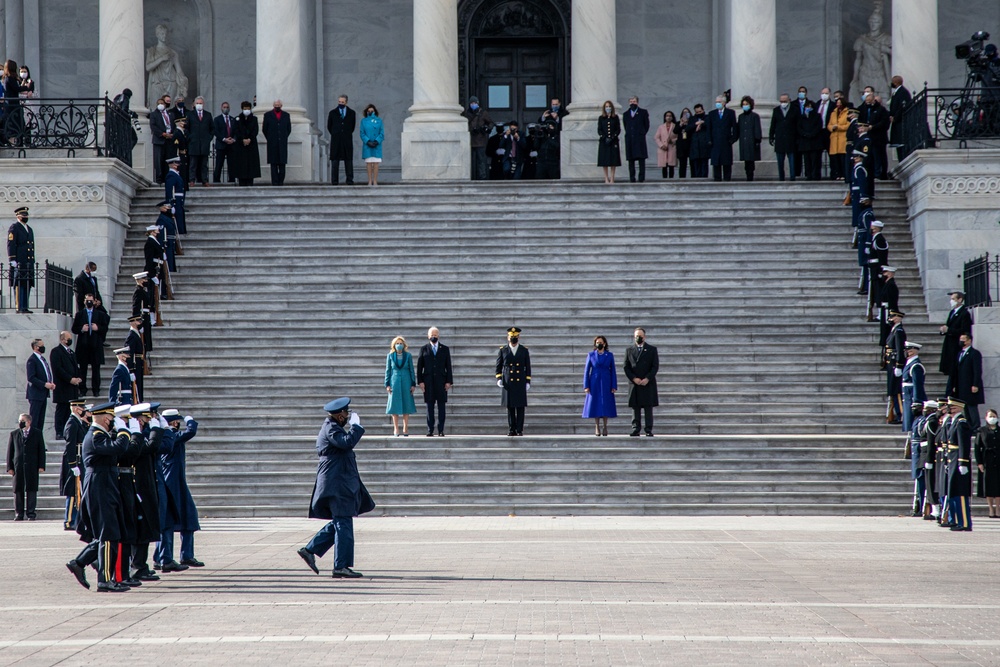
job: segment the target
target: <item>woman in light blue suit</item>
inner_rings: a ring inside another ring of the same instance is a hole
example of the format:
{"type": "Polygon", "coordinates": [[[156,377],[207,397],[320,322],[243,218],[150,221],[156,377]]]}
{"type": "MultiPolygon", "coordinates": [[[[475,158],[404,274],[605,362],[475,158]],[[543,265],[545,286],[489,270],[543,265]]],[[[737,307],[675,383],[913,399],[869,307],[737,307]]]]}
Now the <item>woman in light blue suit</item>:
{"type": "Polygon", "coordinates": [[[366,164],[369,186],[376,186],[379,168],[382,158],[382,146],[384,139],[384,132],[383,123],[379,116],[377,109],[374,104],[368,104],[363,113],[363,118],[360,124],[360,135],[363,146],[362,156],[366,164]]]}
{"type": "Polygon", "coordinates": [[[408,436],[408,416],[416,412],[415,403],[413,396],[416,380],[412,357],[405,340],[402,336],[398,336],[393,339],[386,359],[385,380],[385,386],[388,394],[386,413],[392,417],[394,436],[400,436],[399,423],[399,417],[402,416],[402,436],[408,436]]]}

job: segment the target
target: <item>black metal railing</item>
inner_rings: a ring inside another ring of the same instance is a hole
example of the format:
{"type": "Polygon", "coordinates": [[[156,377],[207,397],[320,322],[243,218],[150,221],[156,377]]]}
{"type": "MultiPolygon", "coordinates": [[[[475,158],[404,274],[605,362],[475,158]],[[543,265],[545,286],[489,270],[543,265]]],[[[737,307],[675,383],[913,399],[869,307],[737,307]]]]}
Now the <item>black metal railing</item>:
{"type": "Polygon", "coordinates": [[[1000,255],[995,255],[992,262],[988,253],[968,261],[964,265],[963,279],[965,295],[964,303],[969,307],[991,307],[995,301],[1000,301],[1000,255]],[[994,297],[994,290],[998,291],[994,297]]]}
{"type": "Polygon", "coordinates": [[[0,293],[0,309],[17,309],[17,303],[15,299],[15,285],[20,280],[28,280],[31,287],[29,294],[29,309],[40,309],[46,313],[61,313],[73,316],[74,308],[73,273],[68,269],[45,261],[41,264],[35,263],[28,267],[12,267],[6,264],[0,265],[0,284],[4,285],[0,293]]]}
{"type": "Polygon", "coordinates": [[[98,156],[113,157],[131,165],[131,152],[137,138],[131,114],[105,97],[88,99],[51,99],[43,98],[0,101],[0,147],[16,150],[18,157],[26,157],[31,150],[66,150],[66,157],[75,157],[77,151],[91,151],[98,156]]]}
{"type": "Polygon", "coordinates": [[[996,147],[1000,142],[1000,88],[986,87],[971,89],[930,89],[926,87],[913,98],[911,105],[902,114],[903,137],[902,148],[905,156],[918,149],[938,147],[947,142],[956,142],[959,148],[986,147],[996,147]]]}

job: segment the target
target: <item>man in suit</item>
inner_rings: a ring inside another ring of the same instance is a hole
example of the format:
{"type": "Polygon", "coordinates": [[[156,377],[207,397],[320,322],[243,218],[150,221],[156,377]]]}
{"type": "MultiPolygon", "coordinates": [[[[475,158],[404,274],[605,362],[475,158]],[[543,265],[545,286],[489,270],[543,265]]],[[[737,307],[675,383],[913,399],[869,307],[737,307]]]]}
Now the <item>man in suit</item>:
{"type": "Polygon", "coordinates": [[[48,362],[44,357],[45,345],[41,339],[34,339],[31,343],[32,354],[28,358],[26,362],[26,376],[27,380],[26,397],[29,403],[29,412],[32,418],[32,423],[36,424],[39,431],[43,428],[46,409],[51,390],[55,389],[54,376],[48,362]]]}
{"type": "Polygon", "coordinates": [[[944,336],[939,367],[939,371],[946,375],[951,376],[962,346],[959,339],[962,332],[971,332],[973,324],[971,313],[964,303],[964,291],[956,290],[949,293],[951,309],[945,324],[940,327],[940,335],[944,336]]]}
{"type": "Polygon", "coordinates": [[[220,183],[223,164],[226,163],[228,183],[235,182],[232,160],[235,142],[235,120],[230,114],[230,106],[228,102],[223,102],[221,106],[221,114],[214,119],[214,130],[216,155],[213,176],[213,183],[220,183]]]}
{"type": "Polygon", "coordinates": [[[639,107],[639,98],[633,95],[629,100],[629,108],[623,112],[622,119],[625,136],[625,146],[626,158],[628,162],[630,182],[645,182],[645,162],[648,157],[647,136],[650,126],[648,110],[639,107]],[[636,163],[638,163],[638,178],[636,172],[636,163]]]}
{"type": "Polygon", "coordinates": [[[453,382],[452,367],[449,347],[439,342],[439,329],[432,326],[428,331],[428,343],[421,348],[417,364],[417,382],[424,395],[424,399],[427,406],[427,437],[433,436],[435,423],[434,414],[434,404],[438,405],[437,431],[439,436],[444,436],[444,429],[446,413],[447,392],[451,389],[453,382]]]}
{"type": "Polygon", "coordinates": [[[869,126],[868,135],[871,139],[873,159],[873,168],[872,173],[874,177],[880,180],[888,179],[888,169],[887,154],[889,119],[889,113],[876,98],[875,92],[872,86],[866,86],[864,90],[864,102],[859,109],[859,123],[865,123],[869,126]]]}
{"type": "Polygon", "coordinates": [[[831,100],[831,91],[827,86],[821,89],[820,99],[815,103],[815,112],[821,122],[822,128],[821,136],[822,134],[823,151],[828,153],[830,145],[830,133],[827,127],[833,110],[835,105],[833,100],[831,100]]]}
{"type": "Polygon", "coordinates": [[[84,307],[85,297],[88,293],[96,298],[100,298],[100,292],[96,274],[98,266],[93,262],[88,262],[80,273],[74,280],[74,289],[76,304],[76,310],[82,310],[84,307]]]}
{"type": "Polygon", "coordinates": [[[897,160],[901,162],[904,157],[902,116],[912,102],[912,96],[910,92],[903,84],[903,77],[896,75],[891,78],[891,92],[889,106],[889,114],[890,126],[889,143],[896,145],[897,160]]]}
{"type": "Polygon", "coordinates": [[[13,486],[15,502],[15,521],[23,521],[26,515],[29,521],[36,520],[36,504],[40,473],[44,472],[46,459],[44,442],[40,427],[33,427],[34,421],[30,415],[21,413],[19,417],[18,428],[10,432],[7,454],[7,473],[13,477],[13,486]]]}
{"type": "Polygon", "coordinates": [[[346,185],[354,185],[353,166],[353,143],[356,126],[356,115],[354,110],[348,107],[348,95],[340,95],[338,99],[338,106],[330,111],[328,115],[327,126],[330,136],[331,184],[338,185],[340,162],[344,162],[346,185]]]}
{"type": "Polygon", "coordinates": [[[185,184],[180,172],[181,157],[174,157],[167,160],[168,168],[165,178],[165,201],[174,201],[174,213],[178,234],[186,235],[186,223],[184,207],[185,199],[185,184]]]}
{"type": "Polygon", "coordinates": [[[149,118],[151,141],[153,148],[154,181],[163,184],[166,170],[165,157],[165,146],[173,141],[173,120],[170,114],[169,104],[161,97],[156,103],[155,109],[150,112],[149,118]]]}
{"type": "Polygon", "coordinates": [[[715,111],[710,112],[707,116],[707,127],[709,135],[711,152],[711,160],[713,167],[713,177],[715,181],[730,181],[732,176],[732,167],[734,159],[732,146],[739,138],[739,128],[737,119],[734,111],[725,107],[727,98],[723,95],[718,95],[715,102],[715,111]]]}
{"type": "Polygon", "coordinates": [[[283,185],[285,180],[285,171],[288,158],[288,139],[292,128],[289,113],[282,110],[283,104],[280,99],[276,99],[273,104],[273,108],[264,114],[262,129],[267,145],[267,160],[270,165],[272,185],[279,186],[283,185]]]}
{"type": "Polygon", "coordinates": [[[29,216],[29,208],[21,206],[15,210],[16,222],[11,225],[8,231],[7,244],[8,259],[10,267],[9,280],[10,286],[14,288],[14,300],[18,313],[31,313],[28,308],[30,291],[34,286],[35,268],[35,246],[33,230],[28,224],[29,216]]]}
{"type": "Polygon", "coordinates": [[[190,163],[190,177],[192,182],[200,182],[203,186],[208,186],[208,164],[214,132],[214,123],[211,114],[204,109],[204,97],[195,97],[195,108],[187,113],[189,146],[188,151],[190,163]]]}
{"type": "Polygon", "coordinates": [[[500,347],[497,358],[496,367],[497,386],[502,389],[502,405],[507,408],[508,422],[508,436],[522,436],[525,410],[527,403],[527,393],[530,389],[531,375],[530,356],[527,348],[519,344],[520,327],[512,327],[507,330],[508,344],[500,347]]]}
{"type": "Polygon", "coordinates": [[[777,161],[779,181],[785,181],[785,163],[787,160],[789,171],[789,178],[794,182],[796,175],[794,167],[795,144],[797,128],[796,122],[792,115],[789,95],[782,93],[779,99],[779,105],[774,109],[769,127],[769,144],[774,148],[777,161]]]}
{"type": "Polygon", "coordinates": [[[962,348],[958,355],[957,362],[948,381],[946,393],[950,396],[955,396],[965,404],[964,412],[973,433],[978,433],[981,424],[979,412],[979,406],[985,403],[982,373],[983,362],[981,353],[973,347],[973,340],[971,332],[963,332],[959,338],[962,348]]]}
{"type": "Polygon", "coordinates": [[[519,127],[517,121],[512,121],[508,125],[500,142],[497,152],[502,157],[504,178],[518,180],[522,178],[523,167],[528,155],[528,148],[526,140],[519,131],[519,127]]]}
{"type": "Polygon", "coordinates": [[[79,366],[72,348],[72,334],[68,331],[61,331],[60,336],[60,344],[53,349],[50,354],[50,364],[54,379],[53,402],[55,406],[55,418],[54,425],[57,439],[63,437],[64,426],[70,414],[70,402],[77,399],[79,392],[78,387],[82,382],[79,366]]]}
{"type": "MultiPolygon", "coordinates": [[[[806,103],[811,101],[808,97],[808,89],[804,86],[799,86],[797,94],[797,100],[790,105],[791,117],[795,120],[793,124],[797,129],[798,123],[798,118],[804,115],[806,103]]],[[[801,176],[803,171],[803,156],[800,151],[796,140],[794,172],[796,177],[801,176]]]]}
{"type": "Polygon", "coordinates": [[[79,366],[81,382],[79,386],[81,395],[86,395],[87,391],[86,386],[88,367],[91,371],[91,392],[93,396],[98,396],[100,392],[101,378],[100,369],[103,364],[103,343],[105,330],[109,320],[97,307],[93,295],[87,295],[83,309],[76,313],[71,330],[73,334],[77,336],[76,349],[76,358],[79,366]]]}
{"type": "Polygon", "coordinates": [[[642,327],[634,329],[634,338],[635,344],[627,349],[625,357],[624,372],[630,382],[629,405],[633,411],[632,429],[630,436],[639,436],[642,426],[642,418],[643,412],[645,417],[645,436],[653,437],[653,413],[652,408],[658,406],[658,394],[656,384],[656,375],[658,371],[658,350],[645,341],[645,331],[642,327]]]}

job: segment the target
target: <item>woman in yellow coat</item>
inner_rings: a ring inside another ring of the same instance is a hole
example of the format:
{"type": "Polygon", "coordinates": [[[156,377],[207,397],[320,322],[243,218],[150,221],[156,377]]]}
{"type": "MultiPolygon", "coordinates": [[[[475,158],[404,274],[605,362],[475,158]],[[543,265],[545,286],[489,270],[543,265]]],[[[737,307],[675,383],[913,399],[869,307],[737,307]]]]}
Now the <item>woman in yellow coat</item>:
{"type": "Polygon", "coordinates": [[[827,128],[830,134],[829,152],[831,180],[844,180],[847,168],[846,155],[847,131],[849,126],[848,111],[848,106],[842,92],[837,90],[834,94],[834,101],[835,105],[831,112],[827,128]]]}

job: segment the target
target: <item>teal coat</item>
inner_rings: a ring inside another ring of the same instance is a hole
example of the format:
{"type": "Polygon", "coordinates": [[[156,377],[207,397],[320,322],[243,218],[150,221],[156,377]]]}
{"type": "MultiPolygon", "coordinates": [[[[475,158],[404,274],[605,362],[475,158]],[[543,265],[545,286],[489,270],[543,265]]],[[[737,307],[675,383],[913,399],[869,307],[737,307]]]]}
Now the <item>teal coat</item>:
{"type": "Polygon", "coordinates": [[[362,158],[382,158],[382,146],[384,139],[383,121],[377,116],[372,116],[363,119],[360,123],[360,136],[362,143],[362,158]],[[378,145],[374,147],[368,146],[367,141],[375,141],[378,145]]]}
{"type": "Polygon", "coordinates": [[[416,414],[415,402],[411,391],[416,383],[416,378],[411,353],[403,352],[401,359],[397,359],[396,352],[391,352],[387,355],[385,375],[385,386],[390,387],[392,391],[388,395],[387,401],[386,414],[393,415],[416,414]]]}

